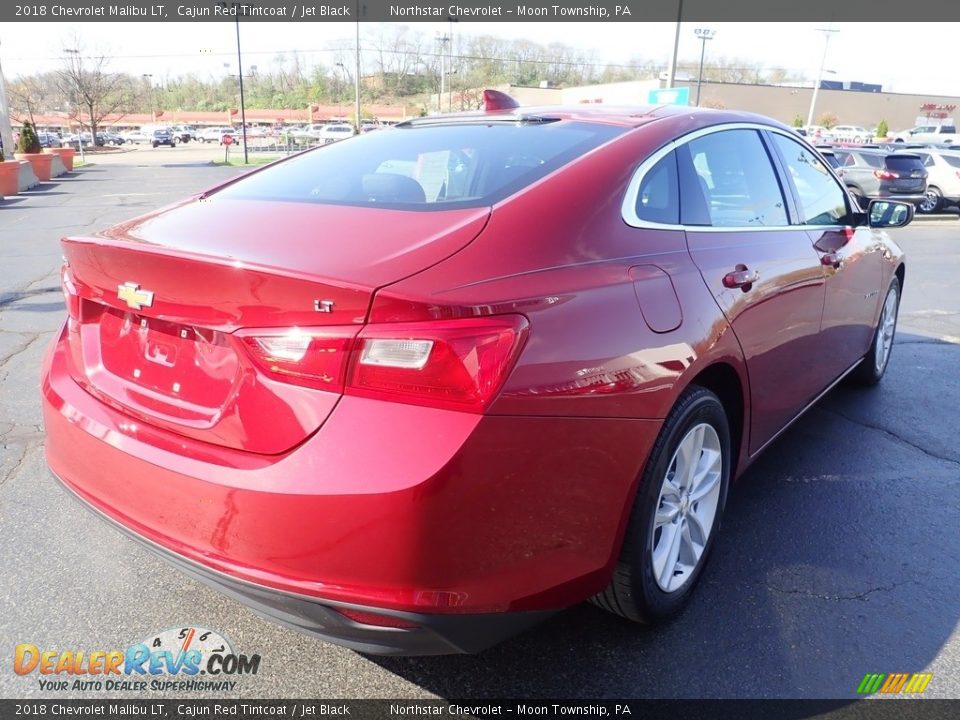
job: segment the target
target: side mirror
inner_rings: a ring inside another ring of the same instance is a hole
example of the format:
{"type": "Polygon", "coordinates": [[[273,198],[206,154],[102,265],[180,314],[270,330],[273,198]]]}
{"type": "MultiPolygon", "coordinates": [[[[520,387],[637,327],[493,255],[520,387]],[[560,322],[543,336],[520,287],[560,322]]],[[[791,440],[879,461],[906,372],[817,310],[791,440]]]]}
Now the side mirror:
{"type": "Polygon", "coordinates": [[[868,225],[872,228],[897,228],[906,226],[913,220],[915,212],[915,206],[910,203],[881,200],[871,200],[867,212],[868,225]]]}

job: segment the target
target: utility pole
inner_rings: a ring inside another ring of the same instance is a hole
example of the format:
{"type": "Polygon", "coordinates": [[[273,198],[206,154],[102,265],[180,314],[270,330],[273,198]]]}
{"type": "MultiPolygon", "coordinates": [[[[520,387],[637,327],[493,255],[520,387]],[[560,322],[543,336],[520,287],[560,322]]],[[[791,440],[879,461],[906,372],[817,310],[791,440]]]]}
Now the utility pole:
{"type": "Polygon", "coordinates": [[[243,72],[241,51],[239,23],[240,12],[238,7],[236,18],[236,32],[238,63],[238,73],[240,96],[240,104],[242,128],[242,138],[244,153],[244,164],[248,164],[249,160],[248,155],[247,132],[245,117],[245,103],[243,79],[243,72]]]}
{"type": "MultiPolygon", "coordinates": [[[[361,122],[361,82],[360,35],[360,0],[356,1],[356,14],[355,59],[356,68],[355,77],[355,128],[359,134],[361,122]]],[[[366,8],[364,5],[364,15],[366,8]]]]}
{"type": "Polygon", "coordinates": [[[815,86],[814,87],[807,119],[807,126],[812,125],[818,93],[824,72],[830,39],[833,33],[839,32],[839,30],[828,28],[818,28],[817,30],[824,33],[825,42],[823,54],[815,86]]]}
{"type": "Polygon", "coordinates": [[[682,0],[678,0],[678,9],[675,33],[675,39],[671,61],[668,74],[668,87],[672,88],[675,82],[680,34],[680,28],[682,16],[682,0]]]}
{"type": "Polygon", "coordinates": [[[15,150],[13,142],[12,129],[10,120],[9,107],[6,94],[5,81],[1,67],[0,69],[0,139],[5,155],[12,156],[15,150]]]}

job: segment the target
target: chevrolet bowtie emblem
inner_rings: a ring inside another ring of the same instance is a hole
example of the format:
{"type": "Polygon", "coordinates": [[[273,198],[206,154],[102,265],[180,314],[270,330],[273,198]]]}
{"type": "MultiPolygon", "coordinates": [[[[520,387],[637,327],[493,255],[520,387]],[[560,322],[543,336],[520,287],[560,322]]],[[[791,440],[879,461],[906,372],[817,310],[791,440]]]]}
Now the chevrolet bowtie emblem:
{"type": "Polygon", "coordinates": [[[152,306],[154,297],[154,292],[141,289],[138,283],[127,282],[118,286],[117,295],[119,299],[123,301],[132,309],[138,310],[144,307],[148,307],[152,306]]]}

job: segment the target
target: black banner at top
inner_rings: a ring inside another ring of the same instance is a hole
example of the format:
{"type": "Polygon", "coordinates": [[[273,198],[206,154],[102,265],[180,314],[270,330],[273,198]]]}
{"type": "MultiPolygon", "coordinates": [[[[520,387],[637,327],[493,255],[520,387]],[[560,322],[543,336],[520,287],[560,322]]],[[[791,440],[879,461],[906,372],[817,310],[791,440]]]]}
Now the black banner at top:
{"type": "MultiPolygon", "coordinates": [[[[704,21],[719,22],[820,21],[934,21],[939,23],[960,20],[960,3],[881,3],[874,0],[619,0],[409,0],[229,0],[195,0],[188,2],[131,0],[39,0],[24,2],[0,3],[0,22],[36,21],[47,22],[217,22],[241,20],[264,22],[444,22],[450,20],[464,22],[600,22],[704,21]]],[[[765,32],[758,24],[757,32],[765,32]]]]}

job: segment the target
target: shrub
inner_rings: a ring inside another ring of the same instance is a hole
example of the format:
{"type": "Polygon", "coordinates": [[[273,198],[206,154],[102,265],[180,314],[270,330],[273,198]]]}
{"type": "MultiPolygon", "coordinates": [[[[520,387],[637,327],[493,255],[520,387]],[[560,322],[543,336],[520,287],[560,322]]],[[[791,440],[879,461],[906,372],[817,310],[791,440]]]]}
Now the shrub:
{"type": "Polygon", "coordinates": [[[831,112],[825,112],[820,117],[818,123],[820,125],[827,129],[831,129],[839,123],[839,118],[831,112]]]}
{"type": "Polygon", "coordinates": [[[877,126],[876,131],[876,136],[880,138],[886,138],[889,133],[889,127],[885,119],[881,119],[877,126]]]}
{"type": "Polygon", "coordinates": [[[794,128],[799,128],[804,126],[804,120],[798,113],[794,118],[792,123],[794,128]]]}
{"type": "Polygon", "coordinates": [[[23,124],[19,139],[17,151],[23,153],[38,153],[42,152],[42,147],[40,143],[34,127],[32,123],[28,121],[23,124]]]}

